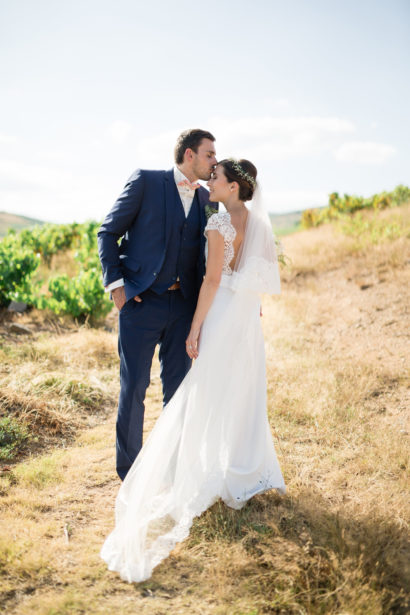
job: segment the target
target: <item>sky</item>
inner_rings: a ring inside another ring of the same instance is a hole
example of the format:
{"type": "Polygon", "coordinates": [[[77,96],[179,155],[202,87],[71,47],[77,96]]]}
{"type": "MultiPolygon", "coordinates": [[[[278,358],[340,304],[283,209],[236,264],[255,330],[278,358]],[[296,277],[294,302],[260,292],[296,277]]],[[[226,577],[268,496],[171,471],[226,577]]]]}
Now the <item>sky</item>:
{"type": "Polygon", "coordinates": [[[325,205],[331,191],[368,196],[410,182],[410,0],[210,0],[206,2],[143,0],[0,0],[0,210],[55,222],[101,220],[107,213],[135,168],[172,168],[174,142],[183,129],[198,127],[213,132],[218,159],[230,156],[249,158],[256,166],[267,209],[277,213],[325,205]]]}

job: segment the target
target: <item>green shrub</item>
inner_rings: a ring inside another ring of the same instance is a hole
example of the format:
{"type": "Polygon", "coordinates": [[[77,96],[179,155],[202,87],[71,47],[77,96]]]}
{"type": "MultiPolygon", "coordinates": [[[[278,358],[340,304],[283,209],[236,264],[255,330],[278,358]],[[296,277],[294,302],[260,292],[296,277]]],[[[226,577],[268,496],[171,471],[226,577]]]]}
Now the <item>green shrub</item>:
{"type": "Polygon", "coordinates": [[[14,419],[9,417],[0,418],[0,460],[11,460],[17,453],[20,446],[28,439],[29,435],[26,427],[18,422],[14,419]]]}
{"type": "Polygon", "coordinates": [[[105,316],[112,308],[112,304],[108,299],[102,285],[101,274],[95,267],[86,271],[81,271],[78,276],[71,278],[64,274],[55,277],[50,280],[48,289],[49,289],[50,296],[43,295],[36,300],[36,307],[43,309],[47,308],[58,314],[62,313],[69,314],[74,317],[80,317],[91,316],[97,319],[105,316]]]}
{"type": "Polygon", "coordinates": [[[32,291],[32,275],[38,267],[39,261],[39,257],[28,248],[22,246],[12,233],[3,239],[0,243],[0,306],[7,306],[11,300],[29,301],[32,291]]]}
{"type": "Polygon", "coordinates": [[[31,229],[25,229],[21,231],[18,237],[22,245],[31,249],[36,253],[40,255],[44,262],[49,264],[52,256],[60,251],[66,250],[74,246],[80,240],[82,225],[75,223],[63,225],[46,224],[42,226],[36,226],[31,229]]]}
{"type": "Polygon", "coordinates": [[[310,228],[318,226],[320,223],[320,215],[319,217],[320,209],[307,209],[302,212],[301,223],[302,228],[310,228]]]}

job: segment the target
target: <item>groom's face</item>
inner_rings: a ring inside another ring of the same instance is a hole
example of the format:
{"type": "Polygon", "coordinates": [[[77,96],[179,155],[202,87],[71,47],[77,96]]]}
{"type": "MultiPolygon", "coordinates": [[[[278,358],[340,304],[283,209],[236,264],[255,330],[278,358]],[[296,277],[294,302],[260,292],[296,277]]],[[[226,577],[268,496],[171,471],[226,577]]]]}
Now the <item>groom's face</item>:
{"type": "Polygon", "coordinates": [[[192,170],[198,179],[205,180],[209,180],[213,169],[217,162],[216,157],[216,153],[214,143],[208,139],[202,139],[197,152],[193,152],[192,165],[192,170]]]}

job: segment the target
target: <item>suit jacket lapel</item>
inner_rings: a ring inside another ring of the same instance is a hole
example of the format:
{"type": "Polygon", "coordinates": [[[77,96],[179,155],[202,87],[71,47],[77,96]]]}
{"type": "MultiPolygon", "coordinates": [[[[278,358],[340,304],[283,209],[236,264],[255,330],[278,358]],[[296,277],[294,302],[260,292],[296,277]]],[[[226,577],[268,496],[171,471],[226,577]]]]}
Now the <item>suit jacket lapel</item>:
{"type": "Polygon", "coordinates": [[[175,184],[174,177],[173,169],[165,172],[164,182],[165,184],[164,215],[165,215],[165,249],[167,249],[168,244],[171,232],[174,219],[177,192],[175,184]]]}
{"type": "Polygon", "coordinates": [[[203,231],[206,225],[206,215],[205,208],[207,204],[209,199],[208,198],[209,193],[204,191],[199,188],[197,191],[198,195],[199,202],[200,220],[201,228],[203,231]]]}
{"type": "Polygon", "coordinates": [[[201,247],[201,254],[204,255],[205,243],[206,239],[204,234],[204,230],[206,226],[207,221],[205,208],[209,201],[209,195],[208,191],[199,188],[197,189],[199,204],[200,225],[201,233],[200,243],[201,247]]]}

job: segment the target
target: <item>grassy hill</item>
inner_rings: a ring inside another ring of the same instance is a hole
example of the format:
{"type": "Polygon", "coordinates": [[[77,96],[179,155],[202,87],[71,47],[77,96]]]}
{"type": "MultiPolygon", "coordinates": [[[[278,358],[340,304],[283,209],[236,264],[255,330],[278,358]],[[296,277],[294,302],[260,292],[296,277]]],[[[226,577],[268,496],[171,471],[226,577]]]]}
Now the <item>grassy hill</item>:
{"type": "MultiPolygon", "coordinates": [[[[35,310],[20,317],[4,313],[0,328],[0,415],[10,417],[28,428],[17,456],[4,462],[0,472],[1,522],[7,530],[0,538],[0,602],[9,615],[143,614],[148,615],[261,615],[265,613],[293,615],[401,615],[409,611],[405,591],[409,584],[409,507],[406,485],[409,462],[407,441],[410,430],[405,412],[410,400],[404,374],[408,345],[410,205],[352,216],[351,224],[329,224],[284,237],[283,244],[291,265],[282,270],[282,296],[264,298],[262,323],[266,341],[269,419],[288,492],[283,498],[271,492],[254,497],[241,511],[235,511],[218,502],[194,522],[190,535],[155,571],[150,581],[129,585],[108,571],[97,553],[114,522],[114,502],[119,483],[114,470],[116,401],[118,392],[117,319],[114,310],[101,328],[78,327],[72,320],[50,318],[35,310]],[[31,328],[31,337],[17,336],[9,326],[15,320],[31,328]]],[[[149,433],[162,409],[159,364],[156,356],[146,403],[145,436],[149,433]]]]}
{"type": "Polygon", "coordinates": [[[9,213],[5,212],[0,212],[0,238],[6,235],[8,230],[12,228],[18,231],[31,226],[44,224],[44,221],[36,219],[9,213]]]}
{"type": "Polygon", "coordinates": [[[274,231],[277,236],[283,236],[294,232],[300,228],[300,224],[303,212],[301,211],[296,211],[287,213],[279,214],[269,213],[272,225],[274,231]]]}

